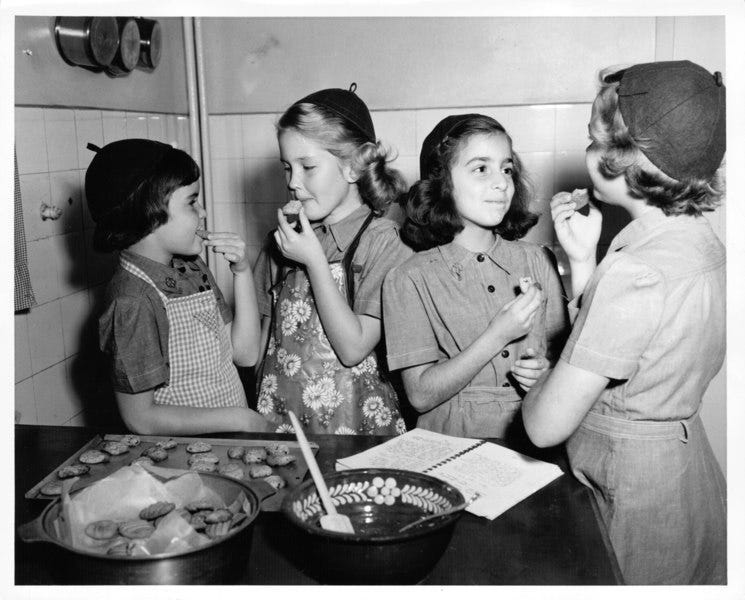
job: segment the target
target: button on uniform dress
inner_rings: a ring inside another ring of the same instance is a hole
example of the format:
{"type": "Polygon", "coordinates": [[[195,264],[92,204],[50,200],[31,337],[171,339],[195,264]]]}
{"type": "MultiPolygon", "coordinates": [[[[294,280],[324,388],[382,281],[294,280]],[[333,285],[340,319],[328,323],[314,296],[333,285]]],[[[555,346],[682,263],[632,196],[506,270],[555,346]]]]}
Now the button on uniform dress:
{"type": "Polygon", "coordinates": [[[529,276],[543,288],[544,299],[527,336],[511,343],[503,350],[495,348],[495,356],[459,394],[419,416],[417,426],[447,434],[468,437],[504,437],[512,426],[521,405],[523,395],[510,375],[510,368],[528,347],[550,357],[558,357],[568,324],[562,286],[556,269],[543,248],[530,243],[497,239],[487,253],[474,253],[453,242],[417,254],[389,274],[384,285],[384,319],[389,369],[394,370],[451,359],[473,343],[503,306],[518,295],[520,278],[529,276]]]}
{"type": "MultiPolygon", "coordinates": [[[[358,364],[349,368],[341,363],[323,329],[305,269],[267,251],[260,256],[256,271],[260,313],[271,319],[269,339],[260,373],[257,411],[274,423],[278,432],[292,431],[287,410],[295,412],[306,430],[315,433],[392,435],[405,432],[405,425],[400,413],[398,399],[392,385],[386,378],[375,351],[358,364]]],[[[351,301],[355,313],[381,318],[381,287],[384,276],[391,267],[402,262],[413,252],[400,241],[396,224],[384,218],[374,218],[370,209],[365,204],[341,221],[330,226],[316,225],[314,229],[324,249],[332,276],[341,294],[351,301]]]]}
{"type": "Polygon", "coordinates": [[[566,446],[574,475],[594,492],[626,584],[726,584],[726,510],[725,481],[711,449],[699,415],[703,393],[724,362],[725,350],[725,250],[704,217],[668,217],[652,212],[633,221],[616,236],[581,297],[582,305],[562,356],[568,363],[612,379],[566,446]]]}

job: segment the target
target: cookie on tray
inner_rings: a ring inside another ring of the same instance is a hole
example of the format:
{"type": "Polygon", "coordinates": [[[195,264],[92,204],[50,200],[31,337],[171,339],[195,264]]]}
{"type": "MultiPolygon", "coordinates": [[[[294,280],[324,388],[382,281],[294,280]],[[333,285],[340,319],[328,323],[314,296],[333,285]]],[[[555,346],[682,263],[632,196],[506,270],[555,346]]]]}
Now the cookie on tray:
{"type": "Polygon", "coordinates": [[[277,475],[271,475],[264,478],[264,481],[275,489],[278,490],[286,487],[286,482],[281,476],[277,475]]]}
{"type": "Polygon", "coordinates": [[[243,461],[247,464],[251,464],[262,463],[266,460],[267,456],[267,451],[262,447],[253,447],[251,448],[247,448],[243,456],[243,461]]]}
{"type": "Polygon", "coordinates": [[[144,466],[145,465],[154,465],[155,463],[151,457],[144,455],[139,457],[138,457],[131,461],[130,465],[140,464],[144,466]]]}
{"type": "Polygon", "coordinates": [[[190,453],[201,453],[208,452],[212,450],[212,446],[208,443],[201,440],[196,440],[186,446],[186,451],[190,453]]]}
{"type": "Polygon", "coordinates": [[[85,534],[94,539],[101,540],[111,539],[117,535],[119,526],[115,521],[109,520],[100,520],[88,524],[85,529],[85,534]]]}
{"type": "Polygon", "coordinates": [[[268,466],[286,466],[296,461],[296,457],[291,454],[280,454],[276,455],[269,455],[266,461],[268,466]]]}
{"type": "Polygon", "coordinates": [[[218,469],[215,463],[204,461],[197,461],[190,464],[190,470],[197,472],[210,473],[214,472],[218,469]]]}
{"type": "Polygon", "coordinates": [[[64,479],[84,475],[90,471],[90,466],[83,464],[75,464],[73,465],[68,465],[63,467],[58,470],[57,474],[60,479],[64,479]]]}
{"type": "Polygon", "coordinates": [[[231,459],[242,459],[247,449],[243,446],[230,446],[227,451],[227,456],[231,459]]]}
{"type": "Polygon", "coordinates": [[[141,442],[140,438],[136,435],[132,434],[128,434],[121,438],[120,442],[125,444],[129,447],[133,447],[138,446],[141,442]]]}
{"type": "Polygon", "coordinates": [[[149,520],[154,520],[171,512],[175,507],[174,503],[163,501],[158,501],[142,509],[139,514],[140,519],[149,520]]]}
{"type": "Polygon", "coordinates": [[[272,468],[267,465],[263,464],[254,464],[249,466],[248,471],[250,477],[254,479],[263,478],[267,477],[272,475],[272,468]]]}
{"type": "Polygon", "coordinates": [[[174,439],[169,439],[167,440],[160,440],[155,443],[155,447],[156,446],[165,450],[170,450],[176,447],[178,444],[174,439]]]}
{"type": "Polygon", "coordinates": [[[156,446],[151,446],[143,451],[141,455],[142,456],[150,458],[154,462],[161,462],[169,457],[167,450],[156,446]]]}
{"type": "Polygon", "coordinates": [[[120,455],[124,453],[129,452],[129,446],[121,442],[115,441],[106,441],[101,448],[103,451],[113,456],[120,455]]]}
{"type": "Polygon", "coordinates": [[[100,450],[92,449],[83,452],[78,458],[79,462],[86,464],[97,464],[109,461],[108,460],[108,455],[100,450]]]}
{"type": "Polygon", "coordinates": [[[188,464],[192,464],[199,461],[208,462],[216,464],[220,461],[219,457],[213,452],[202,452],[204,453],[194,454],[188,458],[188,464]]]}
{"type": "Polygon", "coordinates": [[[59,481],[49,481],[39,490],[41,494],[52,496],[59,496],[62,492],[62,483],[59,481]]]}
{"type": "Polygon", "coordinates": [[[267,454],[275,456],[282,455],[286,455],[290,453],[288,445],[280,443],[274,443],[266,446],[265,447],[267,454]]]}
{"type": "Polygon", "coordinates": [[[238,464],[234,463],[229,463],[222,466],[218,469],[218,473],[231,478],[238,480],[242,480],[244,476],[244,471],[238,464]]]}

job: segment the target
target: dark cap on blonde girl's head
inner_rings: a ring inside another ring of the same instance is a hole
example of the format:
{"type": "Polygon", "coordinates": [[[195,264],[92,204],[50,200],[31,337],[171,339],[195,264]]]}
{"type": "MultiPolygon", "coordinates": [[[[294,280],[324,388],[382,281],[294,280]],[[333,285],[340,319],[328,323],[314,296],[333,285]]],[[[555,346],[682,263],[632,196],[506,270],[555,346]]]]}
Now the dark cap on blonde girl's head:
{"type": "MultiPolygon", "coordinates": [[[[147,179],[154,174],[162,160],[170,153],[176,150],[168,144],[146,139],[125,139],[110,143],[97,151],[86,172],[85,181],[85,191],[90,213],[94,222],[98,222],[113,210],[122,205],[131,194],[147,179]]],[[[92,149],[96,150],[95,146],[90,145],[92,149]]]]}
{"type": "Polygon", "coordinates": [[[700,66],[686,60],[639,64],[606,76],[605,83],[620,82],[617,91],[620,111],[631,135],[639,142],[646,157],[665,174],[676,180],[691,178],[711,179],[722,162],[726,147],[725,87],[720,72],[712,74],[700,66]]]}
{"type": "Polygon", "coordinates": [[[326,89],[315,92],[299,100],[293,104],[308,103],[323,107],[340,117],[349,121],[365,134],[369,141],[375,143],[376,137],[372,119],[366,104],[355,94],[356,83],[352,83],[349,90],[337,88],[326,89]]]}
{"type": "Polygon", "coordinates": [[[435,165],[434,157],[434,153],[438,145],[453,131],[456,126],[465,121],[481,115],[476,114],[464,114],[462,115],[452,115],[442,119],[426,137],[423,142],[422,148],[420,154],[420,179],[424,180],[429,178],[435,165]]]}

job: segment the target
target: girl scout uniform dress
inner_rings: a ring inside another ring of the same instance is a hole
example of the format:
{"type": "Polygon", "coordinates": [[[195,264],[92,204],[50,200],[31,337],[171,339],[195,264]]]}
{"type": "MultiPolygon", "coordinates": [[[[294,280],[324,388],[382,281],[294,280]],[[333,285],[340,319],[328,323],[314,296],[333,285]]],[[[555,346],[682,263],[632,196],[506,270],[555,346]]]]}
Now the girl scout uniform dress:
{"type": "Polygon", "coordinates": [[[543,288],[544,300],[535,317],[531,331],[522,339],[512,342],[498,353],[458,395],[419,415],[417,426],[450,435],[465,437],[506,437],[520,407],[522,396],[510,374],[510,368],[528,347],[554,358],[560,351],[568,323],[562,286],[554,265],[540,246],[520,241],[508,241],[498,237],[488,252],[472,252],[453,242],[417,254],[389,274],[384,287],[384,316],[388,364],[391,371],[427,363],[448,360],[461,352],[483,333],[487,325],[505,304],[514,299],[519,292],[519,279],[529,276],[543,288]]]}
{"type": "Polygon", "coordinates": [[[231,320],[231,314],[209,270],[200,258],[189,259],[173,258],[173,266],[166,266],[126,250],[120,254],[120,265],[108,288],[107,309],[100,320],[101,347],[113,360],[114,386],[120,392],[135,393],[155,388],[154,399],[155,404],[205,408],[247,406],[245,393],[233,361],[231,343],[224,325],[231,320]]]}
{"type": "Polygon", "coordinates": [[[617,235],[582,296],[582,305],[562,358],[573,365],[612,378],[609,385],[566,444],[572,472],[594,492],[626,584],[726,584],[726,540],[725,481],[711,449],[699,415],[702,397],[709,383],[722,366],[725,353],[725,250],[704,217],[678,216],[669,218],[654,212],[633,221],[617,235]]]}
{"type": "MultiPolygon", "coordinates": [[[[264,251],[257,262],[256,273],[260,313],[272,319],[268,343],[258,381],[257,411],[275,424],[278,432],[293,431],[286,412],[293,409],[307,431],[318,433],[389,435],[405,432],[405,428],[394,389],[382,374],[375,351],[354,367],[346,367],[339,360],[323,330],[305,269],[274,256],[264,251]]],[[[391,267],[401,263],[413,252],[400,241],[396,224],[385,218],[375,218],[369,207],[364,205],[333,226],[315,225],[314,229],[324,249],[334,279],[356,313],[381,318],[381,289],[383,278],[391,267]]]]}

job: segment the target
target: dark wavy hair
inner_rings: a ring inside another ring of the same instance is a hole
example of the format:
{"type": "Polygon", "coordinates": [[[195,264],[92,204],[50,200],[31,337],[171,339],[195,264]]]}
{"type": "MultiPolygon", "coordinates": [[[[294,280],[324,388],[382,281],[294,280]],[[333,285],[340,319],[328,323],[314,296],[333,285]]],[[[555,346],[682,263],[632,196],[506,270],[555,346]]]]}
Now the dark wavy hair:
{"type": "Polygon", "coordinates": [[[93,239],[94,249],[103,252],[126,249],[140,240],[168,221],[168,205],[172,192],[181,187],[191,185],[200,178],[200,168],[188,153],[174,148],[166,154],[157,164],[150,175],[145,178],[127,195],[125,199],[102,216],[96,224],[93,239]]]}
{"type": "MultiPolygon", "coordinates": [[[[402,239],[415,250],[420,251],[451,242],[464,226],[455,208],[451,168],[464,145],[471,136],[481,134],[500,134],[505,136],[512,148],[512,140],[502,125],[493,118],[482,115],[475,115],[458,123],[437,146],[431,156],[433,165],[429,178],[415,183],[399,201],[404,205],[406,218],[401,231],[402,239]]],[[[537,223],[539,216],[529,211],[529,185],[519,156],[512,150],[514,193],[510,207],[500,224],[495,227],[495,233],[508,240],[520,239],[537,223]]]]}
{"type": "Polygon", "coordinates": [[[399,171],[388,166],[397,157],[379,141],[371,142],[361,130],[349,121],[322,106],[310,103],[298,103],[288,108],[277,123],[277,131],[294,130],[309,138],[318,142],[322,147],[340,160],[349,160],[357,178],[356,182],[361,198],[378,215],[382,214],[391,202],[398,198],[406,189],[406,183],[399,171]]]}
{"type": "Polygon", "coordinates": [[[678,181],[668,176],[650,162],[643,152],[651,140],[632,137],[623,119],[618,102],[618,82],[606,83],[603,79],[615,70],[611,68],[600,72],[600,89],[593,104],[589,129],[590,137],[602,155],[597,168],[603,177],[610,179],[623,175],[632,197],[643,199],[650,205],[660,208],[665,215],[700,215],[704,212],[716,210],[724,189],[723,171],[721,167],[710,181],[693,177],[678,181]]]}

